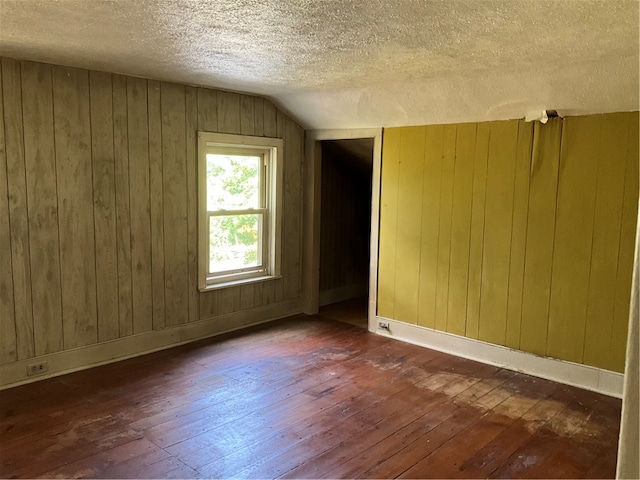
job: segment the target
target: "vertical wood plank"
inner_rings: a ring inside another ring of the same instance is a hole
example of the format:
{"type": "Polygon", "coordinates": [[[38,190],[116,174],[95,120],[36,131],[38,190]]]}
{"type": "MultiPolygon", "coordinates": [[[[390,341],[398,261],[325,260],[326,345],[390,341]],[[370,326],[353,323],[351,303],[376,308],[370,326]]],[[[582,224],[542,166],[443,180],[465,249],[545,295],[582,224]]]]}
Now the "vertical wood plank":
{"type": "Polygon", "coordinates": [[[188,287],[188,266],[187,181],[185,124],[186,120],[185,101],[185,86],[162,82],[161,88],[162,134],[163,184],[165,267],[165,293],[166,325],[173,325],[186,323],[188,319],[189,298],[188,287]]]}
{"type": "Polygon", "coordinates": [[[597,178],[590,277],[585,328],[584,363],[603,368],[607,368],[614,317],[615,289],[619,252],[627,151],[629,143],[629,116],[624,114],[604,115],[602,119],[600,148],[598,156],[597,178]]]}
{"type": "Polygon", "coordinates": [[[639,168],[638,164],[639,152],[639,131],[638,112],[623,114],[630,116],[629,127],[628,145],[626,155],[626,165],[620,241],[617,266],[613,327],[607,368],[614,371],[623,372],[625,367],[625,358],[628,324],[632,275],[634,260],[634,250],[638,209],[638,188],[639,168]]]}
{"type": "Polygon", "coordinates": [[[150,189],[149,136],[147,92],[147,80],[127,77],[128,144],[129,150],[130,195],[131,221],[131,268],[132,288],[133,334],[147,332],[153,329],[151,263],[150,189]]]}
{"type": "Polygon", "coordinates": [[[451,242],[449,288],[446,331],[462,336],[465,333],[469,263],[469,247],[471,228],[472,199],[473,189],[474,157],[477,124],[460,124],[457,128],[454,173],[451,242]]]}
{"type": "Polygon", "coordinates": [[[255,97],[254,100],[254,135],[259,136],[264,136],[264,100],[259,97],[255,97]]]}
{"type": "Polygon", "coordinates": [[[418,324],[426,327],[435,328],[438,253],[439,221],[441,194],[442,160],[444,133],[444,126],[433,125],[425,127],[425,150],[424,159],[421,234],[419,297],[418,324]]]}
{"type": "Polygon", "coordinates": [[[219,290],[218,301],[218,314],[223,315],[235,312],[240,309],[240,287],[229,287],[219,290]]]}
{"type": "Polygon", "coordinates": [[[509,274],[509,287],[507,305],[507,318],[505,342],[508,347],[519,348],[520,332],[521,326],[525,255],[527,236],[527,220],[531,158],[533,123],[525,123],[522,119],[518,124],[518,132],[513,201],[513,214],[509,274]]]}
{"type": "Polygon", "coordinates": [[[536,124],[534,133],[536,137],[533,147],[530,173],[529,196],[521,319],[519,349],[541,355],[545,355],[548,326],[549,304],[551,285],[552,265],[556,218],[556,204],[563,119],[551,119],[546,125],[536,124]]]}
{"type": "Polygon", "coordinates": [[[276,302],[276,288],[277,284],[281,282],[281,280],[275,280],[271,281],[263,282],[261,294],[261,298],[260,299],[263,305],[268,305],[276,302]]]}
{"type": "Polygon", "coordinates": [[[398,191],[397,198],[396,243],[395,268],[394,319],[409,323],[416,324],[418,316],[418,288],[420,273],[420,266],[416,259],[420,257],[421,226],[417,219],[422,217],[423,177],[423,170],[425,142],[425,132],[423,127],[408,127],[401,130],[398,182],[401,187],[398,191]]]}
{"type": "Polygon", "coordinates": [[[218,114],[217,93],[215,90],[204,88],[197,88],[198,131],[218,132],[218,114]]]}
{"type": "Polygon", "coordinates": [[[0,270],[0,364],[12,362],[17,360],[16,330],[12,268],[9,213],[9,201],[7,175],[7,165],[4,117],[2,68],[0,68],[0,265],[4,266],[0,270]]]}
{"type": "Polygon", "coordinates": [[[580,363],[583,358],[584,337],[589,284],[597,172],[597,161],[602,123],[601,116],[565,118],[561,150],[556,226],[552,270],[552,278],[546,354],[553,357],[580,363]]]}
{"type": "Polygon", "coordinates": [[[198,194],[197,171],[198,162],[197,153],[197,137],[198,109],[197,90],[192,87],[186,87],[186,153],[187,175],[187,213],[188,257],[189,279],[188,285],[189,305],[189,321],[193,322],[199,320],[198,285],[198,221],[197,202],[198,194]]]}
{"type": "Polygon", "coordinates": [[[264,133],[265,136],[274,138],[277,137],[277,110],[275,106],[269,100],[263,100],[263,111],[264,133]]]}
{"type": "Polygon", "coordinates": [[[117,250],[118,284],[119,338],[133,334],[133,311],[131,265],[131,225],[129,165],[126,76],[112,75],[113,106],[114,157],[116,220],[117,250]]]}
{"type": "Polygon", "coordinates": [[[97,319],[95,254],[91,146],[88,72],[84,70],[56,67],[53,70],[53,86],[57,184],[59,212],[60,254],[62,281],[62,302],[64,325],[64,345],[66,349],[97,343],[97,319]]]}
{"type": "Polygon", "coordinates": [[[465,335],[470,338],[478,339],[480,309],[483,250],[485,223],[485,208],[488,155],[491,130],[491,124],[487,122],[478,123],[477,129],[473,163],[474,163],[473,188],[469,258],[467,305],[465,335]]]}
{"type": "Polygon", "coordinates": [[[7,180],[12,268],[17,354],[18,360],[34,357],[34,342],[30,264],[26,180],[22,115],[22,95],[19,63],[13,60],[2,58],[4,117],[7,167],[6,168],[7,180]]]}
{"type": "MultiPolygon", "coordinates": [[[[218,129],[220,133],[241,134],[240,116],[240,95],[229,92],[218,92],[217,97],[218,129]]],[[[240,287],[234,286],[220,289],[218,302],[219,314],[226,314],[240,310],[240,287]]]]}
{"type": "Polygon", "coordinates": [[[96,254],[96,281],[98,328],[98,340],[102,342],[114,339],[119,337],[117,241],[115,195],[115,177],[112,78],[110,74],[90,71],[90,103],[93,181],[96,254]]]}
{"type": "Polygon", "coordinates": [[[508,291],[509,285],[509,269],[512,223],[514,182],[516,158],[518,121],[496,122],[491,125],[491,135],[489,146],[485,208],[485,228],[483,249],[482,282],[479,325],[479,340],[501,345],[505,345],[508,291]]]}
{"type": "Polygon", "coordinates": [[[208,319],[214,317],[218,315],[218,291],[216,290],[211,291],[201,292],[199,295],[199,311],[200,319],[208,319]]]}
{"type": "Polygon", "coordinates": [[[162,130],[162,120],[160,90],[160,82],[149,80],[147,86],[147,97],[149,140],[149,174],[150,208],[151,254],[152,289],[152,323],[154,331],[165,327],[165,273],[164,250],[164,216],[163,183],[162,130]]]}
{"type": "Polygon", "coordinates": [[[243,285],[240,287],[239,308],[241,310],[249,309],[254,307],[255,303],[255,291],[254,284],[250,284],[246,285],[243,285]]]}
{"type": "Polygon", "coordinates": [[[398,199],[398,185],[400,154],[400,148],[402,132],[400,128],[384,129],[381,177],[380,222],[380,233],[378,274],[377,311],[379,316],[393,319],[395,314],[395,278],[396,238],[398,199]]]}
{"type": "Polygon", "coordinates": [[[302,189],[301,166],[303,134],[300,127],[287,116],[286,120],[285,167],[283,184],[283,229],[284,233],[282,245],[283,257],[283,299],[289,299],[298,297],[300,293],[301,267],[301,220],[302,189]]]}
{"type": "Polygon", "coordinates": [[[435,329],[442,331],[446,331],[447,315],[451,243],[451,230],[453,198],[453,181],[457,127],[453,125],[445,125],[444,130],[442,161],[442,171],[440,193],[440,206],[439,227],[436,296],[435,329]]]}
{"type": "Polygon", "coordinates": [[[240,133],[243,135],[254,135],[255,131],[255,110],[254,97],[247,95],[240,95],[240,133]]]}
{"type": "Polygon", "coordinates": [[[237,134],[241,134],[241,125],[240,120],[241,116],[240,109],[240,95],[235,93],[219,91],[217,95],[218,131],[222,133],[237,134]]]}
{"type": "Polygon", "coordinates": [[[53,110],[52,73],[50,66],[28,62],[23,62],[21,70],[23,101],[24,144],[28,211],[29,219],[29,238],[33,311],[34,344],[36,356],[56,352],[63,349],[62,295],[60,280],[60,249],[58,233],[58,215],[53,110]]]}

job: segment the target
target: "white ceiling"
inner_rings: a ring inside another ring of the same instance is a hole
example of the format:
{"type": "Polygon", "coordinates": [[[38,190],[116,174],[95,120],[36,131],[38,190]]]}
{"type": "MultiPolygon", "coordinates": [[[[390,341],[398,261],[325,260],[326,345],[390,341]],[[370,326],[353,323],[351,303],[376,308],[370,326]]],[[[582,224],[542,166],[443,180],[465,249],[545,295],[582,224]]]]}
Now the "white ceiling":
{"type": "Polygon", "coordinates": [[[562,115],[638,110],[639,92],[639,17],[637,0],[505,0],[499,1],[477,0],[0,0],[0,55],[266,95],[292,113],[307,128],[345,128],[443,123],[518,118],[533,110],[554,109],[562,115]]]}

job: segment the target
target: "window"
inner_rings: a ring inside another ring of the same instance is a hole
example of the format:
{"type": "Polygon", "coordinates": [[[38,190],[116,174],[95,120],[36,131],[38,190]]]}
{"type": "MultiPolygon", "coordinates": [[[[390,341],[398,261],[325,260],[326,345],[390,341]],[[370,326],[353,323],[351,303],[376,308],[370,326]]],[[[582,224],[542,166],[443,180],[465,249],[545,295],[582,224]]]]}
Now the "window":
{"type": "Polygon", "coordinates": [[[283,144],[282,139],[198,132],[199,218],[199,288],[203,290],[276,277],[280,275],[280,244],[282,164],[283,144]]]}

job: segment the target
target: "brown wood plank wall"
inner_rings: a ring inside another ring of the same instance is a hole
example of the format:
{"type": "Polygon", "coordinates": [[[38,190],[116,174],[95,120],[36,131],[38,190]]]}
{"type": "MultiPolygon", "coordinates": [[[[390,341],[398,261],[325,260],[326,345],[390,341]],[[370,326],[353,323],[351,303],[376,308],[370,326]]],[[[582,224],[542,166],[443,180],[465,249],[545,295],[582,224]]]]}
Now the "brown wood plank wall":
{"type": "Polygon", "coordinates": [[[45,93],[52,88],[52,75],[38,64],[26,64],[22,74],[23,89],[34,93],[23,98],[24,143],[27,193],[27,203],[32,214],[29,218],[29,235],[34,240],[30,242],[31,275],[34,329],[34,351],[37,356],[61,349],[63,340],[61,292],[61,273],[58,222],[58,210],[56,176],[56,154],[54,140],[52,96],[45,93]]]}
{"type": "Polygon", "coordinates": [[[298,297],[300,293],[301,218],[302,196],[300,184],[304,130],[267,100],[247,95],[3,58],[0,71],[0,317],[1,364],[183,324],[298,297]],[[197,130],[277,137],[285,139],[283,275],[280,280],[201,293],[197,289],[197,130]]]}
{"type": "Polygon", "coordinates": [[[336,146],[332,141],[324,141],[322,145],[321,206],[320,259],[319,287],[320,292],[333,290],[343,287],[360,286],[362,291],[366,291],[369,277],[369,243],[371,208],[371,169],[359,165],[349,152],[336,146]]]}
{"type": "Polygon", "coordinates": [[[11,248],[11,263],[13,286],[13,299],[16,354],[17,360],[34,357],[34,349],[32,299],[27,204],[22,113],[22,89],[20,83],[19,64],[12,60],[2,60],[2,87],[4,119],[4,148],[5,152],[9,222],[9,241],[11,248]]]}
{"type": "Polygon", "coordinates": [[[117,247],[115,178],[113,104],[111,90],[111,78],[109,74],[90,72],[91,125],[94,203],[94,212],[96,251],[100,253],[96,257],[96,278],[98,321],[98,338],[100,342],[119,338],[119,324],[111,320],[118,317],[119,302],[118,291],[117,247]]]}

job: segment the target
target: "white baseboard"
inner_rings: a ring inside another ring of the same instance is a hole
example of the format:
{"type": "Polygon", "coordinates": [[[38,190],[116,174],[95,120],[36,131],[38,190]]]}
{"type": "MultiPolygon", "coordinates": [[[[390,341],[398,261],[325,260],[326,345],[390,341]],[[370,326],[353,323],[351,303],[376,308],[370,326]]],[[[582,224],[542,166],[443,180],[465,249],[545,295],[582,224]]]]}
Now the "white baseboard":
{"type": "Polygon", "coordinates": [[[532,354],[420,326],[401,322],[381,317],[375,317],[375,325],[369,325],[369,330],[377,334],[480,362],[493,365],[593,391],[618,398],[622,397],[624,378],[623,374],[594,367],[532,354]],[[389,323],[390,333],[377,329],[377,324],[380,321],[389,323]]]}
{"type": "Polygon", "coordinates": [[[215,317],[205,320],[130,336],[101,343],[23,360],[0,366],[0,390],[73,372],[146,354],[258,324],[264,323],[288,316],[301,313],[300,299],[295,299],[266,306],[215,317]],[[35,376],[27,376],[27,365],[47,361],[48,367],[47,373],[35,376]]]}
{"type": "Polygon", "coordinates": [[[328,290],[320,291],[319,294],[319,306],[323,306],[347,300],[355,298],[367,296],[367,290],[368,286],[366,282],[364,283],[353,284],[328,290]]]}

